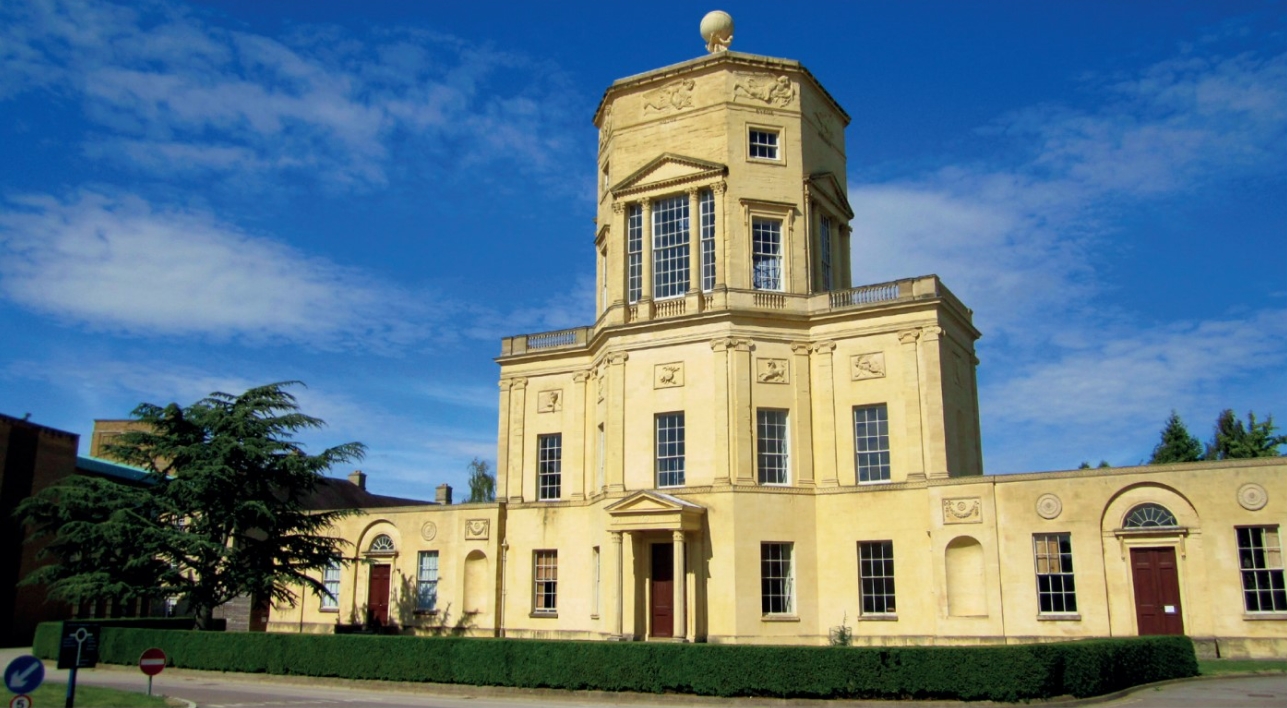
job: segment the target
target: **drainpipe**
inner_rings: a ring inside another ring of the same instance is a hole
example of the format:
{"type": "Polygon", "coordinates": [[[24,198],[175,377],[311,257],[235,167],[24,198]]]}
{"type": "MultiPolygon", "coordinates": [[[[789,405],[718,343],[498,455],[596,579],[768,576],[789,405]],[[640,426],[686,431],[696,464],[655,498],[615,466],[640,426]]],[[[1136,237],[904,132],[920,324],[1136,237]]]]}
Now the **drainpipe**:
{"type": "Polygon", "coordinates": [[[504,617],[504,609],[506,605],[507,591],[507,561],[509,546],[508,540],[506,539],[501,542],[500,548],[501,550],[501,583],[500,602],[497,608],[496,614],[497,630],[497,636],[501,637],[505,637],[504,617]]]}

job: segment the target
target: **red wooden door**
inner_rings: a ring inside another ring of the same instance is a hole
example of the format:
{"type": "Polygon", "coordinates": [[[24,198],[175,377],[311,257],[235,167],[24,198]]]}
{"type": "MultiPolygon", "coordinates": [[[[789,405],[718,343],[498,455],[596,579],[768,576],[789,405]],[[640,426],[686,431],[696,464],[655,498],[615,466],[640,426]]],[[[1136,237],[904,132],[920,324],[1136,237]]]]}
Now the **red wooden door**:
{"type": "Polygon", "coordinates": [[[368,623],[379,627],[386,626],[389,620],[388,611],[391,566],[383,565],[371,565],[368,593],[368,623]]]}
{"type": "Polygon", "coordinates": [[[1138,629],[1140,635],[1174,634],[1181,636],[1184,632],[1175,551],[1173,547],[1160,548],[1141,548],[1131,549],[1131,558],[1138,629]]]}
{"type": "Polygon", "coordinates": [[[668,543],[657,543],[651,545],[651,601],[652,637],[674,637],[674,587],[673,546],[668,543]]]}

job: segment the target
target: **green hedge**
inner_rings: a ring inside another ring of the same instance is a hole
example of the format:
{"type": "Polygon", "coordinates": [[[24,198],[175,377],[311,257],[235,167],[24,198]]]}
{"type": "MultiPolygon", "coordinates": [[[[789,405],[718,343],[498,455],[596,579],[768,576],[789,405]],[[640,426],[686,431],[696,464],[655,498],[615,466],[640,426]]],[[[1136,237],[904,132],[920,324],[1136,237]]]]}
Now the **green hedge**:
{"type": "MultiPolygon", "coordinates": [[[[814,698],[937,699],[1017,701],[1067,695],[1086,698],[1145,683],[1198,675],[1192,642],[1187,637],[1155,637],[987,647],[904,647],[870,648],[745,646],[378,636],[192,632],[107,627],[102,634],[101,655],[105,663],[133,664],[146,647],[164,648],[171,666],[194,669],[366,679],[588,690],[686,693],[719,696],[764,696],[814,698]]],[[[47,622],[38,629],[35,651],[46,659],[54,657],[59,624],[47,622]]]]}

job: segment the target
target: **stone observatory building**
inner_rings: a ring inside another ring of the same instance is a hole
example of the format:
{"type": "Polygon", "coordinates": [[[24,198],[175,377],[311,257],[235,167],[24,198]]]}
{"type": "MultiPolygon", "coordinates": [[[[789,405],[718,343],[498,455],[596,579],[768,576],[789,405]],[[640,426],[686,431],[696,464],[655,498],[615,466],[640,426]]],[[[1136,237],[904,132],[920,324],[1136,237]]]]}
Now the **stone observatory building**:
{"type": "Polygon", "coordinates": [[[410,633],[578,639],[816,644],[847,633],[857,645],[985,644],[1165,633],[1191,634],[1203,651],[1228,656],[1287,655],[1287,605],[1279,528],[1287,519],[1287,463],[1282,458],[995,476],[983,474],[972,312],[933,274],[856,287],[850,276],[853,212],[847,199],[845,131],[851,116],[799,61],[729,51],[733,22],[714,12],[702,23],[707,55],[618,80],[607,89],[593,119],[599,130],[597,230],[585,249],[596,264],[596,321],[579,328],[504,338],[501,345],[496,503],[371,509],[336,529],[353,544],[353,556],[324,575],[332,596],[273,609],[270,630],[311,632],[375,623],[410,633]]]}

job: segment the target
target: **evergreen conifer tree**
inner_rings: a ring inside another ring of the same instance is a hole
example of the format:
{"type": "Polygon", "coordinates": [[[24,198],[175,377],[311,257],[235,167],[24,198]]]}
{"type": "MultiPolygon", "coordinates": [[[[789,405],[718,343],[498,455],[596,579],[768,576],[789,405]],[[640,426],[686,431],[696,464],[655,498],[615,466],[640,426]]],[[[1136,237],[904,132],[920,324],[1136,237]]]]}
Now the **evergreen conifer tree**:
{"type": "Polygon", "coordinates": [[[1277,430],[1271,414],[1263,421],[1257,421],[1253,412],[1249,412],[1246,426],[1230,409],[1224,409],[1217,418],[1212,440],[1207,444],[1205,459],[1212,460],[1257,458],[1279,456],[1279,446],[1287,443],[1287,436],[1273,434],[1277,430]]]}
{"type": "Polygon", "coordinates": [[[1201,461],[1203,455],[1202,445],[1196,437],[1190,434],[1177,412],[1173,410],[1161,433],[1161,439],[1153,451],[1149,464],[1159,464],[1201,461]]]}

